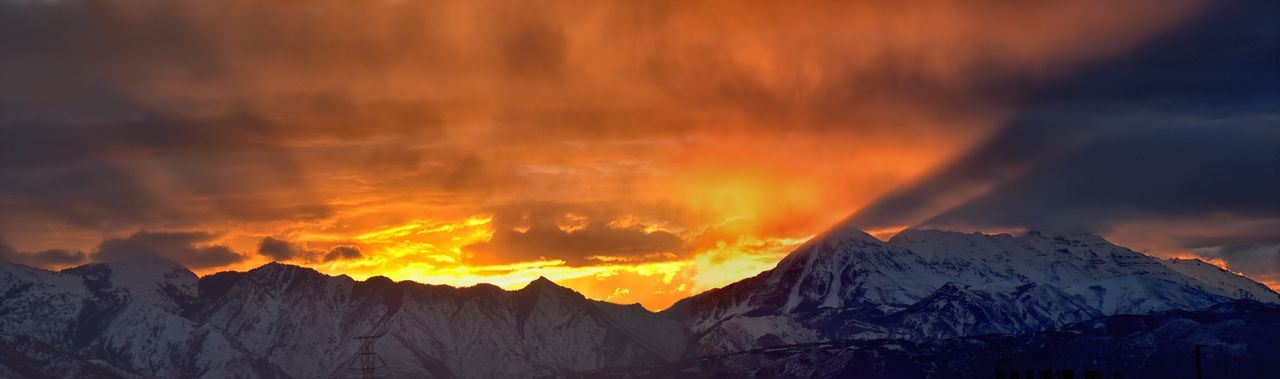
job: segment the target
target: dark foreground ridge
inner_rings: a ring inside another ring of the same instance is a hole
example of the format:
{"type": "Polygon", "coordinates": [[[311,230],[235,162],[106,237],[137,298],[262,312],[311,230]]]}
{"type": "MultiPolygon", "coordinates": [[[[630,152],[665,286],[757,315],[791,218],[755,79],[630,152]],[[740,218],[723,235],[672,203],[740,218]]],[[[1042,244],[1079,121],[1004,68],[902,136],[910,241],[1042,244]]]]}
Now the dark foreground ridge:
{"type": "Polygon", "coordinates": [[[975,336],[927,342],[900,340],[849,340],[778,346],[742,352],[699,357],[666,364],[596,370],[556,377],[561,378],[692,378],[717,377],[903,378],[1037,378],[1047,371],[1052,377],[1101,378],[1195,378],[1195,345],[1203,345],[1203,371],[1207,377],[1256,377],[1260,374],[1280,372],[1280,343],[1280,306],[1242,300],[1217,305],[1198,311],[1171,311],[1148,315],[1106,316],[1054,330],[1019,336],[975,336]]]}

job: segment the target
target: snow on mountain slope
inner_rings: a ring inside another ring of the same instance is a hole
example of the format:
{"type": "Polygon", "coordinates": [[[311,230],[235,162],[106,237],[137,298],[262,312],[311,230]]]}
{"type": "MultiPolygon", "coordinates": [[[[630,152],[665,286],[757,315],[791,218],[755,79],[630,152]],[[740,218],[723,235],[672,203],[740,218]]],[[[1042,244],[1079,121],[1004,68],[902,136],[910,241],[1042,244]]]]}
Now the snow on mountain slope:
{"type": "Polygon", "coordinates": [[[271,263],[249,272],[218,274],[202,280],[202,305],[191,313],[192,317],[227,333],[250,352],[263,357],[295,376],[329,376],[345,372],[358,347],[355,336],[382,335],[374,345],[388,363],[387,373],[407,377],[457,377],[538,376],[608,366],[678,359],[684,352],[685,341],[681,327],[640,308],[594,301],[542,278],[513,293],[489,285],[461,288],[392,281],[379,276],[360,283],[345,277],[330,277],[306,268],[271,263]]]}
{"type": "MultiPolygon", "coordinates": [[[[351,340],[350,325],[344,327],[342,316],[350,312],[349,301],[355,282],[347,277],[328,277],[312,270],[272,263],[244,273],[221,273],[210,276],[201,281],[200,305],[187,312],[189,317],[199,323],[221,331],[246,351],[269,361],[294,376],[310,377],[328,374],[326,367],[336,363],[339,346],[351,340]],[[316,357],[327,357],[318,363],[316,357]]],[[[361,334],[371,327],[366,324],[361,334]]]]}
{"type": "Polygon", "coordinates": [[[19,331],[26,335],[39,340],[48,341],[68,339],[73,334],[89,292],[79,277],[51,272],[4,261],[0,261],[0,292],[4,295],[0,302],[0,333],[19,331]]]}
{"type": "Polygon", "coordinates": [[[723,320],[736,316],[779,315],[809,319],[826,317],[836,313],[858,313],[877,316],[908,307],[949,281],[922,258],[906,250],[885,244],[871,236],[853,229],[836,229],[809,241],[787,256],[773,269],[747,279],[679,301],[663,313],[674,317],[692,319],[694,330],[701,332],[723,320]]]}
{"type": "Polygon", "coordinates": [[[754,348],[815,342],[821,340],[817,332],[789,317],[776,315],[770,316],[737,316],[724,320],[708,330],[698,340],[697,353],[703,355],[729,353],[753,349],[754,348]]]}
{"type": "Polygon", "coordinates": [[[802,245],[772,269],[751,278],[680,301],[662,314],[684,321],[700,341],[695,345],[716,347],[703,352],[711,352],[766,337],[748,328],[724,330],[724,321],[756,317],[786,317],[795,323],[780,323],[789,335],[817,334],[819,339],[907,337],[936,338],[988,333],[1026,333],[1100,315],[1139,314],[1178,309],[1198,309],[1239,296],[1218,291],[1152,257],[1110,243],[1100,237],[1088,234],[1031,232],[1021,236],[972,234],[926,230],[905,230],[885,243],[848,226],[839,226],[802,245]],[[1020,295],[1018,287],[1033,291],[1020,295]]]}
{"type": "Polygon", "coordinates": [[[12,346],[8,352],[15,367],[39,368],[27,376],[58,376],[66,372],[108,372],[125,377],[204,377],[213,378],[233,376],[276,377],[278,372],[261,365],[234,347],[216,331],[201,328],[177,313],[194,298],[195,276],[179,265],[155,257],[125,262],[91,264],[55,273],[0,261],[0,286],[4,293],[0,301],[0,339],[8,341],[39,341],[43,348],[12,346]]]}
{"type": "Polygon", "coordinates": [[[490,285],[461,288],[392,281],[378,276],[365,281],[324,275],[310,269],[274,263],[246,272],[224,272],[198,280],[182,267],[157,260],[86,265],[56,273],[0,262],[0,341],[36,341],[45,348],[0,348],[0,371],[20,377],[69,376],[98,371],[121,377],[329,377],[359,373],[348,368],[360,345],[354,337],[380,334],[374,346],[389,364],[382,372],[395,377],[530,377],[615,366],[676,360],[683,356],[688,340],[681,325],[633,305],[618,305],[591,300],[542,278],[519,291],[505,291],[490,285]]]}
{"type": "Polygon", "coordinates": [[[1020,334],[1030,330],[1046,330],[1062,325],[1098,317],[1102,314],[1080,300],[1048,284],[1030,283],[1014,286],[1004,283],[978,287],[948,283],[929,296],[906,309],[890,316],[894,337],[910,339],[936,339],[978,335],[1003,335],[1020,334]]]}
{"type": "Polygon", "coordinates": [[[143,255],[127,261],[87,264],[62,271],[80,277],[89,290],[100,295],[118,298],[122,302],[151,305],[176,314],[189,305],[195,299],[197,290],[197,276],[186,268],[167,259],[153,255],[143,255]]]}
{"type": "Polygon", "coordinates": [[[909,249],[950,270],[952,276],[968,284],[982,284],[1000,282],[1030,282],[1051,284],[1083,299],[1106,314],[1145,313],[1174,309],[1198,309],[1225,300],[1213,294],[1206,295],[1197,281],[1167,267],[1157,259],[1110,243],[1098,236],[1078,233],[1053,234],[1033,231],[1022,236],[969,234],[928,230],[905,230],[888,242],[909,249]]]}
{"type": "Polygon", "coordinates": [[[1217,266],[1197,259],[1184,259],[1173,258],[1162,261],[1168,267],[1185,275],[1193,278],[1204,284],[1209,291],[1225,296],[1236,298],[1242,298],[1247,297],[1257,301],[1280,304],[1280,295],[1266,286],[1253,280],[1217,266]]]}
{"type": "Polygon", "coordinates": [[[1203,308],[1239,296],[1275,302],[1275,293],[1248,279],[1201,263],[1157,260],[1090,235],[1037,233],[1015,236],[906,230],[886,243],[842,225],[802,245],[769,271],[683,300],[657,315],[638,306],[597,302],[542,278],[511,292],[487,284],[463,288],[394,281],[378,276],[360,282],[345,276],[329,276],[307,268],[273,263],[245,272],[225,272],[197,279],[189,270],[171,262],[150,256],[125,262],[95,263],[55,273],[0,261],[0,375],[23,377],[328,377],[348,375],[362,336],[379,336],[374,345],[388,365],[379,372],[395,377],[533,377],[612,367],[658,364],[693,356],[844,339],[901,339],[921,342],[976,335],[1022,335],[1100,316],[1203,308]]]}

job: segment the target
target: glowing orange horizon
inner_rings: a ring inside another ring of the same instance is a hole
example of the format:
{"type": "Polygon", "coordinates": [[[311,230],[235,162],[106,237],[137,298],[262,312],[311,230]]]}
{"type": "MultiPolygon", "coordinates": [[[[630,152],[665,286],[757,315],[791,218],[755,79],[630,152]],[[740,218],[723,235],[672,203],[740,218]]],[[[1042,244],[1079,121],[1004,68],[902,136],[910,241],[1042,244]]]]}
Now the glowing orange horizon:
{"type": "MultiPolygon", "coordinates": [[[[212,2],[149,2],[96,13],[124,34],[108,36],[93,70],[112,73],[107,89],[148,114],[109,114],[107,124],[156,116],[212,128],[213,145],[167,151],[158,146],[103,151],[98,158],[139,184],[135,191],[164,208],[160,215],[86,226],[34,211],[1,237],[27,251],[68,248],[91,252],[102,239],[123,238],[139,231],[196,231],[218,236],[205,244],[227,246],[245,256],[241,262],[195,269],[198,274],[252,268],[271,259],[257,252],[266,237],[297,244],[303,255],[288,261],[329,273],[464,286],[486,281],[511,290],[543,275],[595,298],[662,309],[674,300],[767,270],[793,248],[882,196],[929,175],[979,145],[1019,111],[1021,92],[991,93],[1012,83],[1047,83],[1124,53],[1196,15],[1203,0],[998,2],[814,2],[737,4],[712,1],[585,2],[572,4],[481,1],[457,2],[275,2],[231,0],[212,2]],[[177,28],[188,47],[136,41],[136,32],[177,28]],[[330,259],[317,253],[340,246],[359,248],[360,258],[330,259]],[[199,62],[166,62],[173,53],[199,62]]],[[[883,239],[906,226],[892,226],[869,231],[883,239]]]]}

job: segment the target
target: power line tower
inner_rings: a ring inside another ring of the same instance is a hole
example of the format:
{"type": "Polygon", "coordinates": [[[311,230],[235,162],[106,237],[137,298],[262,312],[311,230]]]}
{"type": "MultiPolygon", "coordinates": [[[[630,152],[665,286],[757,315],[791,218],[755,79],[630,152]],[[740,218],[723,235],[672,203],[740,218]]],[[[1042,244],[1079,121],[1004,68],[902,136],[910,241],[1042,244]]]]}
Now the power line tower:
{"type": "Polygon", "coordinates": [[[1194,349],[1195,355],[1195,365],[1196,379],[1203,379],[1202,373],[1201,358],[1201,348],[1207,345],[1196,344],[1194,349]]]}
{"type": "Polygon", "coordinates": [[[1235,295],[1236,298],[1244,300],[1257,301],[1256,296],[1251,292],[1244,289],[1237,289],[1235,295]]]}
{"type": "Polygon", "coordinates": [[[368,335],[355,337],[361,344],[358,352],[348,364],[347,369],[354,369],[358,366],[362,378],[367,379],[377,378],[376,373],[376,369],[386,367],[386,363],[374,350],[374,343],[382,335],[368,335]]]}

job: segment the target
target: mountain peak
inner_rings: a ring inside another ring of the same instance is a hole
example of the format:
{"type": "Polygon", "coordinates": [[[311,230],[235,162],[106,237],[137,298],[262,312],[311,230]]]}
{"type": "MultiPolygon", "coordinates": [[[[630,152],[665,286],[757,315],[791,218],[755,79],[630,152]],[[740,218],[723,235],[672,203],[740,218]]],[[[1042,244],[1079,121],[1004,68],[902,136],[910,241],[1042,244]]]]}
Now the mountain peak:
{"type": "Polygon", "coordinates": [[[154,254],[146,253],[136,255],[126,259],[89,263],[74,267],[61,270],[62,272],[84,277],[89,276],[115,276],[117,280],[122,280],[143,283],[160,278],[180,279],[186,281],[192,281],[196,280],[196,275],[183,265],[164,257],[154,254]]]}
{"type": "Polygon", "coordinates": [[[273,273],[278,272],[313,272],[318,274],[319,272],[311,268],[290,264],[273,261],[270,262],[248,271],[251,272],[269,272],[273,273]]]}
{"type": "Polygon", "coordinates": [[[569,290],[569,289],[559,285],[550,280],[544,276],[539,276],[538,278],[532,281],[528,284],[521,290],[528,289],[558,289],[569,290]]]}
{"type": "Polygon", "coordinates": [[[88,263],[80,266],[65,269],[62,271],[74,271],[83,267],[98,265],[120,267],[122,266],[140,270],[159,272],[180,271],[185,271],[189,272],[189,269],[183,265],[166,257],[150,252],[139,252],[120,259],[88,263]]]}
{"type": "Polygon", "coordinates": [[[276,269],[293,266],[288,264],[273,260],[259,267],[260,268],[267,268],[276,269]]]}
{"type": "Polygon", "coordinates": [[[158,255],[147,253],[121,260],[91,263],[63,270],[60,272],[79,277],[87,289],[97,293],[128,297],[138,302],[153,305],[176,313],[197,296],[197,285],[198,277],[188,269],[180,264],[158,255]]]}
{"type": "Polygon", "coordinates": [[[366,278],[363,282],[368,284],[385,285],[391,285],[395,284],[395,281],[385,276],[380,275],[377,275],[366,278]]]}
{"type": "Polygon", "coordinates": [[[837,225],[822,234],[819,238],[826,239],[837,239],[845,241],[855,241],[853,240],[868,242],[882,243],[884,242],[850,223],[846,222],[837,225]]]}
{"type": "Polygon", "coordinates": [[[523,294],[540,295],[547,295],[568,296],[574,298],[581,298],[585,299],[585,296],[572,289],[560,285],[542,276],[538,277],[523,288],[517,291],[523,294]]]}
{"type": "Polygon", "coordinates": [[[865,246],[869,245],[876,246],[883,245],[884,242],[849,223],[842,223],[814,237],[795,250],[784,259],[784,263],[790,260],[803,259],[799,256],[806,256],[813,251],[822,252],[830,252],[841,246],[865,246]]]}

